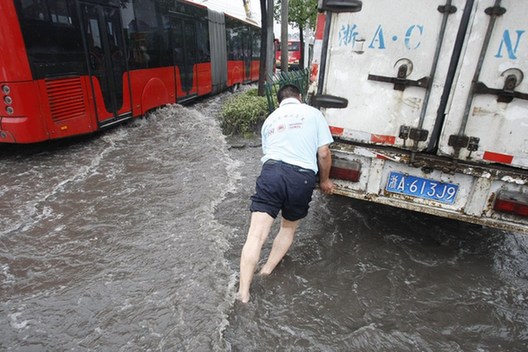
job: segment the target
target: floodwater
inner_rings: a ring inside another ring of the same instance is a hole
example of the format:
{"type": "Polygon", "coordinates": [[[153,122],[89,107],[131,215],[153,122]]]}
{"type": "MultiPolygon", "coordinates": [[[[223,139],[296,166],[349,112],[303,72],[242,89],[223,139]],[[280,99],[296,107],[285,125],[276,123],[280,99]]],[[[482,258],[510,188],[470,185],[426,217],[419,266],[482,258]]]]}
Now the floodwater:
{"type": "MultiPolygon", "coordinates": [[[[0,146],[0,350],[5,351],[527,351],[528,347],[528,237],[520,235],[315,192],[309,216],[302,222],[290,253],[269,278],[255,278],[251,301],[245,305],[235,301],[239,256],[249,222],[249,200],[259,168],[260,149],[258,140],[232,140],[224,138],[215,118],[228,93],[185,107],[175,105],[161,109],[148,117],[94,136],[31,147],[0,146]]],[[[265,256],[272,246],[270,240],[262,251],[265,256]]]]}

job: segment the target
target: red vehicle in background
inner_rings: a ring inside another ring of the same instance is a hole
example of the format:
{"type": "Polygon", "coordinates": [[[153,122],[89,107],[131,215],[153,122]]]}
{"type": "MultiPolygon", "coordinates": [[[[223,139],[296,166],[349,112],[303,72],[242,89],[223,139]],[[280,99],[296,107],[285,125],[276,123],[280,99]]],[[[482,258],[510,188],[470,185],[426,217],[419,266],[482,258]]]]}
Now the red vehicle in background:
{"type": "MultiPolygon", "coordinates": [[[[288,68],[291,70],[299,70],[302,66],[302,50],[300,41],[288,41],[288,68]]],[[[281,67],[281,46],[279,41],[275,39],[276,49],[276,67],[279,68],[281,67]]]]}
{"type": "Polygon", "coordinates": [[[0,143],[31,143],[90,133],[126,120],[144,115],[148,111],[166,104],[185,102],[200,96],[217,93],[229,87],[258,80],[260,49],[260,28],[250,23],[187,1],[129,0],[1,0],[0,46],[7,49],[0,56],[0,143]]]}

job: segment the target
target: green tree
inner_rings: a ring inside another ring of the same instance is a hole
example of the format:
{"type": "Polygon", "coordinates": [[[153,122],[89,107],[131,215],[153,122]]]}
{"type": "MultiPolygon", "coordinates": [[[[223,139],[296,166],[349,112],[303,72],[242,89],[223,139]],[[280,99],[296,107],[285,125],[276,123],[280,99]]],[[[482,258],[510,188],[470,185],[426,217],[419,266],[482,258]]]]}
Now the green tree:
{"type": "MultiPolygon", "coordinates": [[[[317,15],[317,0],[289,0],[288,15],[288,23],[293,26],[298,28],[300,37],[301,47],[302,49],[304,46],[304,29],[308,27],[312,30],[315,30],[316,19],[317,15]]],[[[277,0],[274,13],[275,13],[275,19],[283,21],[280,18],[280,10],[281,0],[277,0]]],[[[301,52],[301,68],[304,68],[304,49],[301,52]]]]}

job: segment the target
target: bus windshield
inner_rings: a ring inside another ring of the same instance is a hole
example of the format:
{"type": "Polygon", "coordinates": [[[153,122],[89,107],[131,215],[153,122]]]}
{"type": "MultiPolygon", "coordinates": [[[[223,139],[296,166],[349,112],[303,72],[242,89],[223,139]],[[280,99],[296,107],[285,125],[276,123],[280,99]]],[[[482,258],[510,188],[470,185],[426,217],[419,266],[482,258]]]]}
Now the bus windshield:
{"type": "Polygon", "coordinates": [[[289,42],[288,45],[288,51],[298,51],[299,49],[299,42],[289,42]]]}

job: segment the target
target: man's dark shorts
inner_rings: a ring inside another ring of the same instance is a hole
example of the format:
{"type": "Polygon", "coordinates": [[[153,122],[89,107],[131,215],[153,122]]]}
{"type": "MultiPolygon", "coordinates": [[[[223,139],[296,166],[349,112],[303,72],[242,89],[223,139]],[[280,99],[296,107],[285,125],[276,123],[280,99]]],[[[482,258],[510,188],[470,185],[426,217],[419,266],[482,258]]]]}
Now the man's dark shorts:
{"type": "Polygon", "coordinates": [[[309,206],[316,183],[316,175],[312,170],[306,169],[279,161],[269,160],[264,163],[261,173],[256,182],[256,193],[251,197],[252,203],[250,209],[253,212],[263,212],[267,213],[275,219],[280,211],[282,211],[282,217],[287,220],[294,221],[304,218],[308,212],[309,206]]]}

